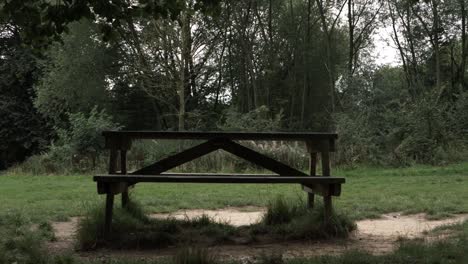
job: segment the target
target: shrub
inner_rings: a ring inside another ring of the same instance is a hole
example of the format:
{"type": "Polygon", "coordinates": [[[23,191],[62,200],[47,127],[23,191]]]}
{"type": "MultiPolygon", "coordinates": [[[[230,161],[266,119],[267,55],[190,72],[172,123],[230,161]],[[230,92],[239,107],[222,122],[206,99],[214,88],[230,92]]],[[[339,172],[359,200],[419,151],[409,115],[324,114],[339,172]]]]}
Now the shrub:
{"type": "Polygon", "coordinates": [[[39,155],[31,157],[14,170],[27,173],[38,174],[67,173],[77,171],[85,171],[96,170],[99,164],[103,165],[107,162],[99,162],[104,150],[104,139],[100,133],[105,130],[114,130],[120,128],[117,124],[112,122],[112,118],[103,111],[98,111],[95,106],[87,116],[82,112],[69,114],[69,119],[70,127],[66,129],[60,128],[56,128],[58,139],[51,144],[48,151],[39,155]]]}
{"type": "Polygon", "coordinates": [[[114,130],[119,129],[118,125],[112,122],[112,117],[106,114],[104,110],[98,112],[97,107],[94,107],[88,116],[81,112],[69,114],[70,129],[57,129],[59,137],[54,147],[51,150],[53,156],[55,154],[57,159],[63,158],[71,160],[71,163],[78,168],[83,167],[84,159],[88,159],[92,164],[84,164],[85,169],[87,167],[96,168],[97,161],[104,149],[104,139],[101,134],[103,130],[114,130]]]}
{"type": "Polygon", "coordinates": [[[302,215],[305,209],[305,205],[301,202],[297,203],[284,199],[284,197],[280,196],[273,201],[269,203],[267,207],[267,211],[263,218],[263,222],[267,225],[279,225],[291,222],[295,217],[302,215]]]}
{"type": "Polygon", "coordinates": [[[280,196],[267,206],[267,211],[264,216],[261,223],[252,227],[251,231],[253,236],[260,234],[272,234],[284,239],[313,239],[339,237],[347,237],[349,233],[356,229],[356,224],[345,215],[340,213],[335,210],[332,215],[330,221],[325,221],[323,205],[317,204],[315,208],[309,210],[303,200],[289,201],[280,196]]]}
{"type": "Polygon", "coordinates": [[[225,122],[222,124],[217,125],[221,130],[232,131],[274,131],[280,129],[283,115],[281,111],[279,114],[273,115],[270,110],[267,106],[261,106],[247,113],[241,113],[237,111],[234,107],[232,107],[225,111],[225,122]]]}

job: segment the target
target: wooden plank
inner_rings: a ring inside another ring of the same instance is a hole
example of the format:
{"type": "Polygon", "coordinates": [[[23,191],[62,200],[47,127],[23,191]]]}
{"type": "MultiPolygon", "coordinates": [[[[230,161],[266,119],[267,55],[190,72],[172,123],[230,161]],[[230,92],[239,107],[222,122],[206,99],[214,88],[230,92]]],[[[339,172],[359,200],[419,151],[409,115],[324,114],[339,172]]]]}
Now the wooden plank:
{"type": "MultiPolygon", "coordinates": [[[[307,149],[309,153],[309,175],[312,176],[316,176],[317,156],[317,152],[314,151],[310,145],[310,142],[307,142],[307,149]]],[[[308,192],[307,195],[307,204],[308,208],[314,208],[315,202],[315,197],[313,192],[308,192]]]]}
{"type": "Polygon", "coordinates": [[[277,161],[260,153],[239,144],[229,140],[227,140],[220,145],[221,149],[244,159],[271,171],[283,176],[290,175],[295,175],[297,176],[308,175],[304,173],[287,165],[277,161]]]}
{"type": "Polygon", "coordinates": [[[112,217],[113,211],[114,195],[108,193],[106,196],[105,218],[104,236],[107,238],[109,238],[111,233],[112,217]]]}
{"type": "MultiPolygon", "coordinates": [[[[330,169],[330,159],[329,146],[325,145],[323,149],[321,150],[322,166],[322,175],[328,178],[331,174],[330,169]]],[[[323,195],[324,209],[324,214],[325,220],[327,224],[330,224],[331,219],[333,211],[332,200],[332,196],[330,195],[325,195],[324,197],[323,195]]]]}
{"type": "Polygon", "coordinates": [[[112,148],[110,149],[109,162],[108,174],[112,174],[116,173],[117,161],[118,152],[116,148],[112,148]]]}
{"type": "MultiPolygon", "coordinates": [[[[127,173],[127,151],[126,149],[122,149],[120,150],[121,162],[121,173],[122,175],[126,175],[127,173]]],[[[129,188],[125,187],[122,193],[121,198],[121,204],[124,209],[128,204],[129,202],[129,196],[128,189],[129,188]]]]}
{"type": "Polygon", "coordinates": [[[122,193],[126,191],[128,191],[129,186],[128,182],[120,181],[122,182],[116,181],[112,181],[114,182],[98,182],[97,188],[98,190],[98,194],[105,194],[109,193],[114,195],[122,193]]]}
{"type": "Polygon", "coordinates": [[[115,148],[113,149],[128,150],[130,149],[132,144],[132,140],[131,138],[123,137],[116,135],[111,135],[109,136],[105,136],[105,148],[110,149],[115,148]]]}
{"type": "Polygon", "coordinates": [[[192,183],[269,183],[273,184],[292,183],[301,183],[305,185],[310,184],[337,184],[344,183],[346,179],[337,177],[303,176],[298,177],[292,176],[275,176],[271,177],[267,176],[256,177],[232,176],[178,176],[156,175],[122,175],[116,174],[114,175],[100,175],[94,176],[94,180],[101,184],[110,183],[119,183],[124,182],[132,184],[142,182],[169,182],[192,183]]]}
{"type": "Polygon", "coordinates": [[[127,174],[127,150],[122,149],[121,151],[120,149],[120,156],[121,174],[127,174]]]}
{"type": "Polygon", "coordinates": [[[325,176],[329,176],[331,175],[330,168],[330,153],[327,151],[321,153],[322,167],[322,175],[325,176]]]}
{"type": "Polygon", "coordinates": [[[159,175],[168,176],[192,176],[211,177],[279,177],[279,175],[277,174],[246,174],[226,173],[169,173],[165,172],[167,173],[162,173],[159,175]]]}
{"type": "Polygon", "coordinates": [[[322,196],[340,196],[341,194],[341,183],[335,184],[331,183],[333,184],[312,184],[302,185],[303,190],[308,193],[316,193],[322,196]]]}
{"type": "Polygon", "coordinates": [[[103,136],[111,138],[134,139],[192,139],[207,140],[219,137],[235,140],[273,140],[296,141],[324,140],[335,139],[338,137],[336,133],[310,132],[294,132],[296,133],[288,132],[202,132],[180,131],[103,131],[103,136]]]}
{"type": "Polygon", "coordinates": [[[331,220],[333,212],[332,201],[332,196],[325,196],[323,197],[324,201],[324,219],[327,224],[331,224],[331,220]]]}
{"type": "Polygon", "coordinates": [[[188,162],[195,159],[219,149],[220,147],[219,145],[220,139],[211,139],[211,140],[185,150],[181,152],[171,156],[163,159],[153,164],[141,169],[134,172],[131,174],[146,175],[156,175],[188,162]]]}

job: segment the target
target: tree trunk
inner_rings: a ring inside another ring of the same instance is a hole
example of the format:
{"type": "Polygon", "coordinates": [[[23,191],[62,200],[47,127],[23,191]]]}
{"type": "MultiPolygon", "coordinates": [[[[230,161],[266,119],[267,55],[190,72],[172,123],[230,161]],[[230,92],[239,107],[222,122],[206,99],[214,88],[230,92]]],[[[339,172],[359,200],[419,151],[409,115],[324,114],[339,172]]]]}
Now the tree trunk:
{"type": "Polygon", "coordinates": [[[465,89],[465,79],[466,63],[468,47],[467,46],[467,41],[466,37],[467,33],[466,31],[467,29],[466,20],[467,16],[466,11],[466,5],[465,0],[459,0],[461,12],[461,16],[462,28],[461,27],[462,33],[462,37],[461,35],[462,41],[462,53],[459,76],[462,89],[465,89]]]}
{"type": "Polygon", "coordinates": [[[439,97],[440,97],[443,91],[442,92],[441,77],[440,53],[439,36],[439,19],[438,4],[439,6],[438,0],[432,0],[432,9],[434,22],[433,29],[433,37],[434,47],[435,59],[436,81],[436,87],[439,92],[439,97]]]}
{"type": "Polygon", "coordinates": [[[333,28],[329,29],[324,8],[323,7],[321,0],[316,0],[316,3],[319,10],[320,18],[325,35],[326,43],[326,64],[329,80],[329,85],[330,85],[328,93],[330,100],[330,109],[328,109],[329,114],[334,112],[334,103],[335,105],[334,98],[335,91],[334,74],[334,70],[331,52],[332,38],[333,28]]]}
{"type": "Polygon", "coordinates": [[[187,10],[181,14],[181,38],[182,50],[179,86],[178,90],[179,102],[178,125],[178,130],[181,131],[185,130],[186,101],[186,92],[190,90],[190,86],[191,78],[190,73],[191,51],[191,45],[190,18],[187,10]]]}
{"type": "Polygon", "coordinates": [[[354,54],[355,47],[354,46],[355,42],[354,41],[354,19],[353,15],[354,9],[354,0],[348,0],[348,16],[349,38],[348,62],[347,69],[348,73],[347,80],[347,88],[349,89],[352,85],[353,70],[354,54]]]}

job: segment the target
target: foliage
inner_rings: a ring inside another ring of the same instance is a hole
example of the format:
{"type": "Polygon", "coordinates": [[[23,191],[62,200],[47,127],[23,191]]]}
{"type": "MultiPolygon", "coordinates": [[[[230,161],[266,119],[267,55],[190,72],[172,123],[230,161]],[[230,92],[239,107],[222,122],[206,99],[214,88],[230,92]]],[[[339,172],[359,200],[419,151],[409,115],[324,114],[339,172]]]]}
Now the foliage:
{"type": "Polygon", "coordinates": [[[70,27],[70,34],[64,36],[63,44],[58,43],[50,47],[47,53],[47,60],[43,61],[44,74],[35,87],[37,95],[35,99],[35,105],[40,112],[55,126],[61,128],[65,128],[69,126],[67,113],[88,112],[97,105],[102,109],[108,107],[109,98],[108,93],[108,83],[107,76],[112,75],[115,71],[116,65],[114,65],[115,55],[113,49],[108,47],[100,41],[95,39],[96,30],[94,25],[90,22],[86,20],[74,23],[70,27]]]}
{"type": "MultiPolygon", "coordinates": [[[[155,2],[144,0],[139,1],[135,3],[130,3],[125,1],[111,2],[94,1],[90,0],[80,1],[71,1],[39,2],[32,0],[23,0],[19,1],[4,1],[0,2],[0,20],[12,20],[26,29],[23,34],[27,42],[37,47],[42,47],[48,44],[53,40],[60,40],[61,34],[68,31],[68,25],[83,18],[93,19],[102,23],[101,31],[105,39],[110,39],[114,30],[116,30],[129,19],[143,15],[157,18],[170,16],[175,19],[178,15],[185,5],[184,1],[173,1],[155,2]]],[[[213,10],[218,4],[218,0],[197,0],[195,6],[199,9],[206,11],[213,10]]]]}
{"type": "MultiPolygon", "coordinates": [[[[398,166],[417,164],[445,164],[458,161],[466,152],[468,123],[466,119],[468,32],[466,25],[466,1],[435,2],[432,6],[426,1],[393,1],[370,5],[368,0],[330,1],[279,1],[240,1],[192,0],[155,3],[144,1],[107,3],[58,1],[55,5],[24,0],[2,3],[2,21],[7,32],[13,24],[18,36],[28,36],[28,40],[19,38],[17,44],[44,43],[51,37],[60,37],[64,43],[51,45],[40,57],[46,58],[40,66],[44,71],[43,77],[28,79],[28,86],[35,85],[37,93],[18,93],[3,100],[5,113],[11,115],[6,125],[17,125],[17,133],[4,133],[10,142],[8,153],[21,152],[18,156],[26,156],[41,149],[40,145],[49,145],[52,141],[41,133],[27,137],[25,132],[42,124],[33,106],[24,103],[27,96],[46,118],[48,126],[69,129],[68,113],[89,112],[95,106],[105,110],[125,129],[172,130],[309,131],[337,131],[340,135],[338,144],[337,163],[351,165],[358,163],[398,166]],[[384,25],[392,25],[387,37],[397,49],[399,60],[392,65],[377,65],[374,35],[384,25]],[[27,22],[20,15],[31,16],[27,22]],[[25,119],[19,112],[29,113],[25,119]]],[[[297,151],[288,160],[295,164],[304,164],[301,151],[297,151]]],[[[230,160],[228,167],[238,170],[255,169],[230,160]]],[[[26,57],[21,61],[28,73],[39,67],[30,64],[26,57]]],[[[284,145],[279,148],[272,145],[269,152],[276,157],[276,151],[295,148],[284,145]]],[[[218,160],[212,158],[209,165],[218,166],[218,160]]],[[[151,158],[139,157],[146,162],[151,158]]]]}
{"type": "Polygon", "coordinates": [[[348,164],[363,162],[387,165],[409,165],[413,163],[432,164],[445,164],[449,162],[457,162],[462,153],[466,153],[466,142],[463,131],[466,125],[460,111],[464,108],[464,92],[460,96],[457,104],[448,103],[435,106],[433,92],[426,92],[413,99],[406,92],[401,70],[384,66],[373,74],[374,78],[368,91],[363,94],[355,95],[356,100],[362,100],[360,104],[352,107],[350,111],[336,114],[337,126],[337,131],[340,135],[338,145],[343,145],[338,152],[338,162],[348,164]]]}
{"type": "Polygon", "coordinates": [[[0,22],[1,33],[0,36],[0,117],[0,170],[10,166],[15,163],[21,162],[27,157],[38,152],[47,146],[50,132],[50,126],[34,107],[33,102],[36,95],[34,91],[33,86],[42,73],[36,57],[31,51],[23,46],[16,25],[11,25],[7,27],[0,22]]]}
{"type": "Polygon", "coordinates": [[[69,129],[56,128],[57,138],[50,146],[48,151],[30,157],[22,164],[16,168],[24,173],[30,173],[38,175],[44,174],[63,173],[70,173],[76,171],[89,171],[101,168],[105,162],[101,159],[105,150],[104,139],[101,135],[102,131],[119,129],[119,125],[112,121],[112,117],[107,114],[104,110],[99,111],[96,106],[86,115],[81,112],[73,114],[68,114],[68,121],[70,125],[69,129]]]}
{"type": "Polygon", "coordinates": [[[220,129],[228,131],[274,131],[280,129],[282,118],[282,113],[277,114],[273,117],[270,117],[271,113],[267,106],[260,106],[260,107],[251,111],[247,113],[243,113],[237,112],[233,107],[225,111],[226,118],[225,122],[220,125],[220,129]]]}
{"type": "Polygon", "coordinates": [[[104,110],[98,111],[97,107],[94,107],[88,115],[86,115],[80,112],[69,115],[70,128],[68,130],[62,129],[58,129],[58,139],[52,146],[50,150],[51,158],[59,164],[69,164],[78,168],[82,167],[82,162],[87,162],[83,159],[91,160],[90,165],[84,165],[84,168],[96,168],[98,160],[104,150],[104,140],[101,135],[102,131],[119,129],[118,125],[112,122],[112,117],[107,114],[104,110]]]}

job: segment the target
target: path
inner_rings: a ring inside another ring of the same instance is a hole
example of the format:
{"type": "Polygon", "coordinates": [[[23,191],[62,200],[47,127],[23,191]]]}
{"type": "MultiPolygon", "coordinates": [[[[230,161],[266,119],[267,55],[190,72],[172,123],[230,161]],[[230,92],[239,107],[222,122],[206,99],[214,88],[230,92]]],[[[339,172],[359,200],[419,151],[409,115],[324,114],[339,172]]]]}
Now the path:
{"type": "MultiPolygon", "coordinates": [[[[213,252],[221,252],[218,256],[228,258],[249,258],[270,252],[283,253],[285,257],[305,257],[319,255],[340,254],[347,250],[356,249],[365,250],[374,254],[381,254],[388,253],[394,250],[402,238],[418,238],[437,239],[437,237],[430,237],[425,233],[437,227],[461,223],[468,220],[468,214],[460,215],[451,218],[440,220],[427,220],[426,214],[405,215],[398,213],[384,214],[378,219],[361,220],[357,222],[357,230],[347,239],[315,241],[295,241],[271,244],[235,245],[212,247],[213,252]]],[[[188,217],[193,218],[205,214],[217,221],[231,224],[237,226],[253,224],[259,221],[265,211],[263,208],[251,207],[231,208],[219,210],[184,210],[169,214],[154,214],[150,216],[159,218],[172,217],[180,219],[188,217]]],[[[156,258],[173,254],[177,249],[160,249],[143,251],[131,250],[116,251],[102,250],[90,252],[80,252],[79,255],[86,258],[117,257],[129,257],[133,259],[144,258],[156,258]]],[[[49,247],[52,252],[60,252],[73,250],[74,233],[77,227],[78,218],[73,218],[68,222],[62,222],[52,223],[57,238],[56,242],[49,243],[49,247]]]]}

